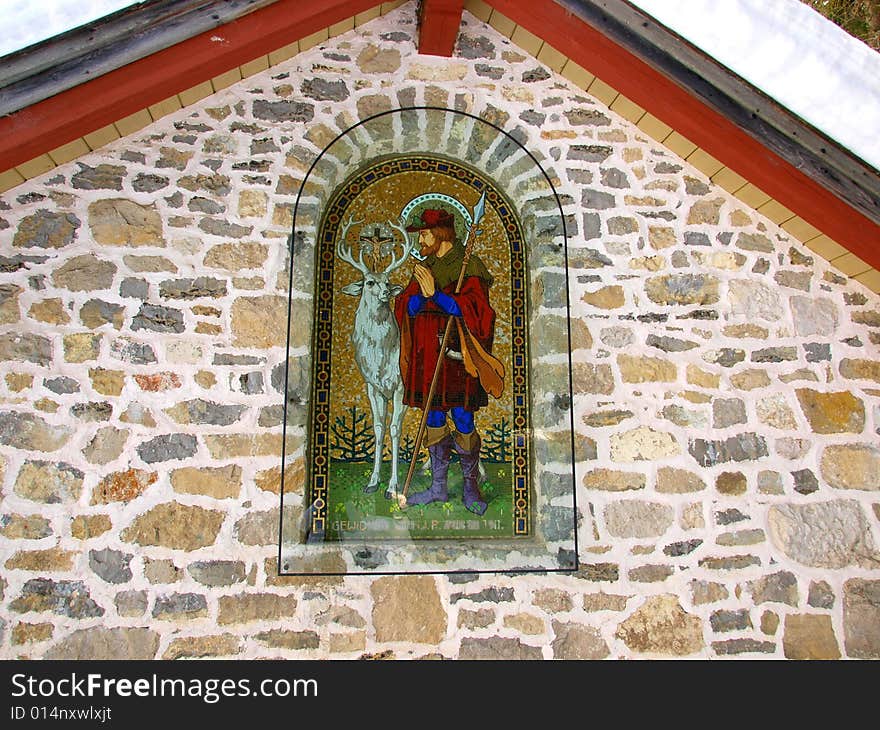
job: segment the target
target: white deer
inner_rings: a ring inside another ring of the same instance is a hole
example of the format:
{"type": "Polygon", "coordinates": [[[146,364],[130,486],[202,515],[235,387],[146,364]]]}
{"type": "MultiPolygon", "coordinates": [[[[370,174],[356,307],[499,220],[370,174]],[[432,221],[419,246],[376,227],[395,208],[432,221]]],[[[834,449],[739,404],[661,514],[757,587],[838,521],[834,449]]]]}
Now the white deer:
{"type": "Polygon", "coordinates": [[[353,266],[361,275],[361,279],[342,288],[342,292],[359,298],[351,339],[354,349],[355,361],[365,381],[372,413],[375,442],[374,464],[369,482],[364,489],[364,493],[374,493],[378,487],[389,401],[392,407],[389,429],[392,455],[391,475],[385,497],[400,502],[402,495],[398,495],[398,456],[402,421],[404,414],[403,396],[404,388],[399,367],[400,339],[399,329],[390,305],[391,300],[403,291],[403,287],[389,282],[389,276],[407,260],[413,244],[404,228],[388,220],[389,226],[403,235],[404,251],[399,259],[392,253],[392,261],[382,272],[372,271],[364,262],[363,251],[359,251],[359,260],[355,261],[345,239],[351,226],[363,222],[353,220],[353,216],[345,222],[337,244],[337,257],[353,266]]]}

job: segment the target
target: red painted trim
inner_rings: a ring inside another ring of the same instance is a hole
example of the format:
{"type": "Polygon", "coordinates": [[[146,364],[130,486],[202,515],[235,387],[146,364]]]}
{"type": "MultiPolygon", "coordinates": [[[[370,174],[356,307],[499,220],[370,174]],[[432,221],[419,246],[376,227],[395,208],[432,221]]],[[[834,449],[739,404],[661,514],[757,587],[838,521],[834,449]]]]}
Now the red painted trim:
{"type": "Polygon", "coordinates": [[[462,19],[464,0],[423,0],[420,9],[419,50],[420,54],[451,57],[454,49],[462,19]]]}
{"type": "Polygon", "coordinates": [[[0,119],[0,171],[9,169],[176,94],[286,45],[378,5],[377,0],[280,0],[213,30],[199,35],[0,119]]]}
{"type": "Polygon", "coordinates": [[[707,106],[591,26],[550,0],[486,0],[488,4],[612,86],[625,96],[667,124],[701,148],[875,268],[880,268],[880,227],[871,220],[765,147],[727,119],[707,106]]]}

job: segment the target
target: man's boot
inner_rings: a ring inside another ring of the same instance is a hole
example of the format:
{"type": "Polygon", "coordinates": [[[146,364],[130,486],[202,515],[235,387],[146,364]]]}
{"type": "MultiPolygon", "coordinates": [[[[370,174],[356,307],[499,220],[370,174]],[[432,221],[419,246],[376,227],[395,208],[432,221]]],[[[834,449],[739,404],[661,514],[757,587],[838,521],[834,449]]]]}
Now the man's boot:
{"type": "Polygon", "coordinates": [[[463,474],[463,501],[466,509],[478,515],[483,515],[487,509],[487,505],[479,489],[479,458],[481,443],[479,433],[475,430],[467,434],[456,433],[454,441],[456,451],[459,455],[463,474]]]}
{"type": "Polygon", "coordinates": [[[428,448],[431,463],[432,479],[431,486],[426,490],[407,497],[407,505],[423,505],[435,502],[446,502],[448,498],[447,483],[447,476],[453,442],[448,426],[426,428],[425,444],[428,448]]]}

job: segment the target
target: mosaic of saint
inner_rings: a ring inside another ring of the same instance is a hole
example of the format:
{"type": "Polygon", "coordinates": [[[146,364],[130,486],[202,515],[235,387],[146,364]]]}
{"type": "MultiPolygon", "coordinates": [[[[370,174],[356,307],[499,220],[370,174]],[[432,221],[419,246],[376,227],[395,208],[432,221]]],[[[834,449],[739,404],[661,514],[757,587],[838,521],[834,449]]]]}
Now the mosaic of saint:
{"type": "Polygon", "coordinates": [[[423,156],[385,160],[365,168],[339,187],[328,204],[319,230],[315,291],[313,383],[307,504],[307,540],[527,537],[532,531],[528,405],[527,296],[524,243],[515,211],[484,177],[454,162],[423,156]]]}

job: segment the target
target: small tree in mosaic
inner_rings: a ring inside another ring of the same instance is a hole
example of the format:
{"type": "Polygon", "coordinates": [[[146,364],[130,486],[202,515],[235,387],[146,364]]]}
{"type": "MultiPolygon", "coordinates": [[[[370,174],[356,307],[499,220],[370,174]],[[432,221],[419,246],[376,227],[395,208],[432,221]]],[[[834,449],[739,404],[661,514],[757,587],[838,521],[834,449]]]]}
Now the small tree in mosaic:
{"type": "Polygon", "coordinates": [[[367,414],[356,407],[352,406],[345,410],[347,415],[337,416],[331,428],[331,451],[334,458],[345,461],[364,461],[372,458],[375,447],[375,437],[372,426],[368,421],[367,414]]]}
{"type": "Polygon", "coordinates": [[[486,431],[483,443],[483,451],[485,460],[493,462],[506,462],[510,460],[511,456],[511,441],[512,433],[510,427],[510,421],[506,418],[502,416],[501,420],[486,431]]]}

